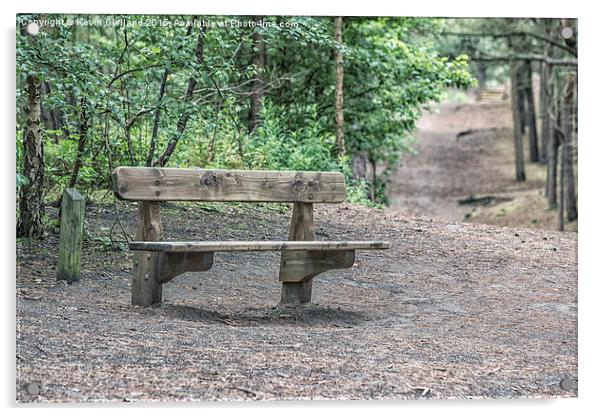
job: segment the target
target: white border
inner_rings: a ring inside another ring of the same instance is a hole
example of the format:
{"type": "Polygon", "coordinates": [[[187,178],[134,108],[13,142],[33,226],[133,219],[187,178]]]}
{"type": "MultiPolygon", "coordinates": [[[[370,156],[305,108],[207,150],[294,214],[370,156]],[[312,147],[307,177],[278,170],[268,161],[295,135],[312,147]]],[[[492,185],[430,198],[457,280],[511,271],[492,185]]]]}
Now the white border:
{"type": "MultiPolygon", "coordinates": [[[[177,407],[178,411],[194,413],[226,409],[254,414],[301,414],[339,410],[363,413],[373,408],[380,413],[419,412],[423,414],[503,414],[526,411],[537,414],[556,415],[581,414],[600,407],[597,399],[600,382],[599,338],[602,271],[597,248],[602,246],[601,207],[599,198],[602,175],[597,168],[602,150],[600,143],[602,118],[599,109],[602,102],[600,48],[602,18],[596,11],[595,2],[572,2],[552,0],[533,2],[522,0],[505,0],[494,2],[459,0],[438,1],[428,0],[398,2],[375,0],[361,2],[313,0],[293,2],[256,0],[188,1],[143,0],[105,0],[101,2],[66,0],[9,2],[1,5],[2,35],[0,116],[4,134],[1,140],[4,173],[0,191],[9,201],[3,204],[5,226],[2,264],[7,272],[3,274],[3,317],[2,368],[1,403],[6,407],[14,407],[15,390],[14,365],[15,306],[14,291],[15,254],[14,223],[14,165],[15,81],[14,58],[15,14],[30,12],[79,13],[209,14],[232,15],[270,14],[275,15],[378,15],[464,17],[579,17],[579,196],[580,222],[579,241],[579,399],[551,400],[486,401],[394,402],[248,403],[223,403],[193,404],[206,409],[200,410],[189,405],[177,407]]],[[[80,414],[81,408],[52,406],[44,409],[26,407],[25,412],[43,412],[47,415],[80,414]]],[[[147,406],[139,407],[130,406],[113,410],[150,414],[164,414],[165,408],[147,406]]],[[[107,406],[85,409],[96,414],[106,413],[107,406]]]]}

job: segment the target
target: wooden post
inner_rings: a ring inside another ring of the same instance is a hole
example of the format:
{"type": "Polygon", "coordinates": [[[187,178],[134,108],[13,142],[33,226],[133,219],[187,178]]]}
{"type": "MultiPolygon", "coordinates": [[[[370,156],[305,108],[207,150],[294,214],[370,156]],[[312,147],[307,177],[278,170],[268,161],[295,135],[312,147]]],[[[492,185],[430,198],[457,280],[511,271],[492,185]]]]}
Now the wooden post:
{"type": "MultiPolygon", "coordinates": [[[[162,288],[159,277],[159,265],[157,254],[148,252],[141,251],[134,254],[134,274],[132,284],[132,305],[147,306],[157,303],[161,303],[162,299],[162,288]]],[[[138,218],[137,241],[160,241],[162,238],[162,229],[160,215],[160,202],[154,202],[138,201],[138,218]]]]}
{"type": "MultiPolygon", "coordinates": [[[[295,203],[293,207],[293,211],[289,233],[289,241],[311,241],[315,240],[315,234],[313,210],[313,204],[309,203],[295,203]]],[[[282,282],[281,304],[300,304],[311,302],[312,285],[312,278],[302,282],[282,282]]],[[[281,259],[281,267],[290,253],[283,252],[281,259]]]]}
{"type": "Polygon", "coordinates": [[[85,198],[74,188],[68,188],[63,191],[61,210],[60,237],[57,273],[57,280],[66,280],[69,284],[79,280],[80,274],[81,255],[85,207],[85,198]]]}

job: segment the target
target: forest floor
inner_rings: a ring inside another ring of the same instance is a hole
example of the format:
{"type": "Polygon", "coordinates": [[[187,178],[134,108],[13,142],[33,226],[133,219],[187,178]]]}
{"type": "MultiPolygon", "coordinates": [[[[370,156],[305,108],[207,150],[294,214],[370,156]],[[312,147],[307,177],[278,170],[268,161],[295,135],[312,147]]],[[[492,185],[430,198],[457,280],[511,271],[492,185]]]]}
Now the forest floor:
{"type": "MultiPolygon", "coordinates": [[[[505,101],[481,103],[477,102],[455,103],[449,102],[436,106],[436,111],[424,114],[419,121],[415,155],[407,155],[393,177],[391,185],[391,202],[394,209],[416,216],[458,222],[472,222],[525,228],[558,229],[557,210],[549,210],[544,194],[546,171],[545,165],[528,162],[528,145],[527,134],[524,138],[526,161],[526,181],[519,183],[514,180],[514,153],[512,133],[512,119],[510,103],[505,101]],[[458,203],[472,196],[483,199],[458,203]]],[[[565,229],[569,231],[577,231],[577,220],[566,224],[565,229]]]]}
{"type": "MultiPolygon", "coordinates": [[[[316,206],[317,237],[321,239],[385,239],[391,241],[391,250],[358,252],[354,268],[328,272],[314,279],[313,304],[295,309],[279,308],[280,285],[276,278],[279,253],[217,253],[213,269],[202,273],[187,273],[164,285],[164,304],[147,309],[130,306],[132,259],[129,250],[115,250],[108,235],[116,220],[113,205],[91,204],[87,208],[81,281],[71,285],[55,282],[58,236],[51,232],[41,241],[20,241],[17,245],[17,401],[24,402],[252,400],[327,399],[385,399],[575,397],[577,393],[577,234],[535,229],[520,229],[417,218],[397,212],[343,204],[316,206]]],[[[166,240],[285,239],[290,218],[290,208],[276,209],[249,204],[164,204],[162,211],[166,240]]],[[[124,229],[134,235],[136,212],[135,204],[118,203],[124,229]]],[[[58,215],[55,208],[47,207],[50,217],[58,215]]],[[[112,238],[121,238],[116,226],[112,238]]]]}

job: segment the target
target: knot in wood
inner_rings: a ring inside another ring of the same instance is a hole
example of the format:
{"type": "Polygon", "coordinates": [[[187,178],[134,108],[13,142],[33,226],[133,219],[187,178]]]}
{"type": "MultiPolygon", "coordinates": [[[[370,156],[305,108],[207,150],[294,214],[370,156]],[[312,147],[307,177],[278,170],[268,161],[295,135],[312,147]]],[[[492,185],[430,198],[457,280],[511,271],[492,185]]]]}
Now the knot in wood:
{"type": "Polygon", "coordinates": [[[212,171],[208,171],[202,176],[200,181],[201,185],[204,185],[209,187],[211,186],[215,186],[218,182],[218,177],[216,173],[212,171]]]}
{"type": "Polygon", "coordinates": [[[302,192],[304,188],[304,183],[302,179],[298,178],[296,178],[293,182],[291,189],[293,192],[298,193],[302,192]]]}
{"type": "MultiPolygon", "coordinates": [[[[321,184],[319,180],[310,180],[307,184],[308,188],[313,191],[318,192],[321,190],[321,184]]],[[[308,194],[308,199],[313,200],[313,194],[309,193],[311,194],[308,194]]]]}

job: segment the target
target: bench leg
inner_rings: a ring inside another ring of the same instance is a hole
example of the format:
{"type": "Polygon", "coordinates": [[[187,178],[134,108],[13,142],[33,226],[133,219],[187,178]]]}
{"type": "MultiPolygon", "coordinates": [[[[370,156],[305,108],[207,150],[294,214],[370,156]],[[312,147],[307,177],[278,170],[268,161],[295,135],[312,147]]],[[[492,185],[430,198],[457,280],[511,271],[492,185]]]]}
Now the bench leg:
{"type": "Polygon", "coordinates": [[[313,279],[309,279],[309,280],[301,282],[283,282],[282,285],[281,304],[286,305],[295,305],[309,303],[311,300],[312,287],[312,283],[313,279]]]}
{"type": "MultiPolygon", "coordinates": [[[[132,305],[147,306],[162,302],[162,287],[159,278],[158,258],[155,253],[143,252],[138,252],[134,254],[134,274],[132,282],[132,305]]],[[[140,241],[160,241],[162,238],[162,229],[160,215],[160,207],[159,202],[138,202],[138,218],[137,239],[140,241]]]]}
{"type": "MultiPolygon", "coordinates": [[[[309,203],[294,203],[291,222],[289,229],[289,241],[310,241],[315,239],[315,234],[313,208],[313,204],[309,203]]],[[[281,300],[281,304],[301,304],[311,302],[312,283],[312,279],[309,278],[302,282],[298,281],[292,282],[283,282],[282,287],[281,300]]],[[[287,268],[286,263],[288,255],[283,252],[281,259],[280,273],[282,276],[282,270],[287,268]]]]}
{"type": "Polygon", "coordinates": [[[135,254],[135,272],[132,284],[132,305],[144,306],[148,306],[162,302],[162,285],[159,281],[159,275],[157,265],[157,253],[140,252],[135,254]]]}

